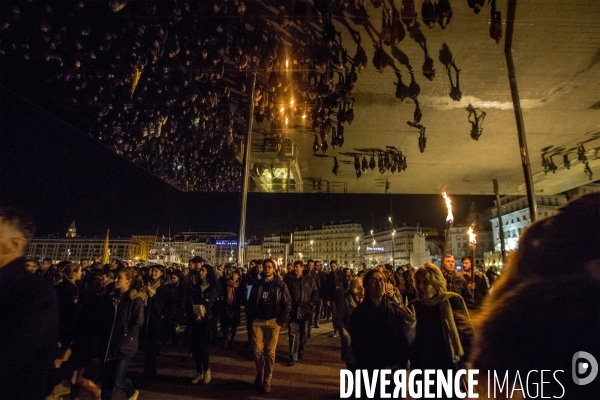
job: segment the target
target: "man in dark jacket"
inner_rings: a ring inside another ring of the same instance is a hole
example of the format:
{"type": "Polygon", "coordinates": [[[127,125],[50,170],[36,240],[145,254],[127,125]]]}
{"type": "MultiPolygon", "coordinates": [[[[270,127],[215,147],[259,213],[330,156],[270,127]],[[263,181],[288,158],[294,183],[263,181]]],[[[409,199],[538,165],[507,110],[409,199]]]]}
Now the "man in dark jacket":
{"type": "Polygon", "coordinates": [[[33,222],[30,217],[17,210],[0,207],[0,391],[0,399],[43,399],[47,380],[54,356],[58,326],[58,304],[54,288],[39,275],[29,273],[25,268],[25,259],[21,256],[29,240],[33,237],[34,231],[33,222]]]}
{"type": "Polygon", "coordinates": [[[332,317],[333,327],[334,331],[332,336],[335,338],[339,337],[343,327],[343,317],[341,314],[341,304],[343,301],[344,292],[348,289],[348,281],[342,270],[338,269],[337,261],[331,259],[330,264],[331,270],[327,277],[327,285],[328,291],[327,296],[327,304],[331,307],[333,316],[332,317]]]}
{"type": "Polygon", "coordinates": [[[275,275],[275,261],[268,259],[263,262],[263,277],[252,287],[247,306],[247,317],[252,321],[253,341],[257,374],[254,384],[264,393],[270,393],[273,368],[275,363],[276,350],[281,326],[287,322],[291,308],[291,299],[286,284],[275,275]]]}
{"type": "MultiPolygon", "coordinates": [[[[240,300],[242,305],[245,306],[245,310],[246,314],[248,310],[247,303],[248,298],[252,288],[257,284],[259,280],[262,276],[263,268],[262,260],[257,260],[254,267],[251,268],[248,273],[243,277],[240,285],[242,296],[240,300]]],[[[246,325],[247,329],[248,341],[246,347],[252,346],[252,324],[247,314],[246,317],[246,325]]]]}
{"type": "Polygon", "coordinates": [[[446,254],[443,259],[442,272],[447,284],[447,291],[456,293],[462,296],[466,304],[471,309],[473,305],[473,291],[468,287],[467,282],[463,277],[457,274],[455,266],[455,261],[452,255],[446,254]]]}
{"type": "MultiPolygon", "coordinates": [[[[307,260],[307,268],[305,273],[311,277],[312,277],[315,283],[320,297],[321,286],[322,286],[320,277],[318,272],[315,267],[315,264],[313,260],[307,260]]],[[[311,330],[313,325],[318,328],[319,326],[318,322],[319,320],[320,307],[318,307],[319,299],[318,299],[314,307],[313,306],[313,311],[309,320],[308,327],[308,338],[312,337],[311,336],[311,330]],[[315,313],[318,312],[315,317],[315,313]]]]}
{"type": "Polygon", "coordinates": [[[488,284],[484,275],[479,271],[476,268],[473,264],[470,256],[465,256],[462,258],[463,270],[461,274],[467,283],[469,290],[473,292],[473,302],[471,306],[467,305],[472,309],[476,309],[480,307],[488,293],[488,284]],[[474,282],[472,282],[472,275],[474,278],[474,282]]]}
{"type": "Polygon", "coordinates": [[[327,308],[326,306],[327,296],[327,273],[323,270],[323,266],[320,261],[316,261],[315,266],[319,279],[320,283],[319,290],[319,301],[316,307],[315,314],[316,314],[315,318],[314,327],[318,328],[320,327],[319,322],[321,316],[327,308]]]}
{"type": "Polygon", "coordinates": [[[292,367],[298,360],[303,358],[304,350],[308,337],[308,325],[313,312],[314,307],[318,300],[319,293],[314,280],[310,275],[304,273],[304,268],[302,260],[294,261],[292,273],[285,275],[284,281],[290,294],[291,300],[291,309],[289,325],[289,339],[290,359],[287,365],[292,367]]]}

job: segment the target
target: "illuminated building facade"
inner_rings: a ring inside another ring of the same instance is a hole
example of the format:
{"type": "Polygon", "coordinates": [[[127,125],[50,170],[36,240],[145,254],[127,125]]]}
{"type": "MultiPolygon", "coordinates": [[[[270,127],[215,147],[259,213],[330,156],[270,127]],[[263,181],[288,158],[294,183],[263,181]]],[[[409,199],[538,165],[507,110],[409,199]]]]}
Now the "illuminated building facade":
{"type": "MultiPolygon", "coordinates": [[[[77,262],[82,259],[93,260],[100,260],[104,252],[105,238],[94,237],[92,238],[80,237],[68,238],[46,237],[48,238],[34,238],[28,246],[25,254],[39,259],[48,257],[55,261],[70,260],[77,262]]],[[[145,246],[139,236],[130,238],[109,238],[109,255],[111,259],[128,260],[134,261],[139,260],[145,260],[148,254],[141,251],[145,246]]]]}
{"type": "Polygon", "coordinates": [[[434,236],[438,234],[437,229],[429,227],[422,227],[418,226],[406,226],[398,227],[382,230],[373,231],[364,235],[363,239],[364,257],[364,262],[369,266],[389,264],[396,266],[408,264],[414,251],[413,244],[414,235],[418,233],[424,236],[434,236]]]}
{"type": "Polygon", "coordinates": [[[306,262],[308,259],[319,260],[328,265],[331,260],[337,260],[338,266],[356,268],[363,262],[363,254],[364,250],[361,239],[364,233],[362,226],[358,223],[350,221],[342,221],[344,222],[324,224],[321,228],[313,229],[313,226],[303,230],[296,230],[294,233],[294,240],[293,253],[294,259],[302,259],[306,262]]]}

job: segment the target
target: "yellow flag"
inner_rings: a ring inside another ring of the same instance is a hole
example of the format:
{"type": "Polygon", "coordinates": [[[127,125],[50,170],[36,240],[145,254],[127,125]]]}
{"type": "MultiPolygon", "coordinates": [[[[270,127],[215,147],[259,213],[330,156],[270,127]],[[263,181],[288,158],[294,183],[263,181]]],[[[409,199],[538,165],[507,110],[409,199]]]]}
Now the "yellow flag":
{"type": "Polygon", "coordinates": [[[136,69],[133,73],[132,79],[131,98],[132,98],[138,83],[140,79],[142,74],[142,70],[137,68],[136,69]]]}
{"type": "Polygon", "coordinates": [[[107,233],[104,246],[103,264],[108,264],[110,263],[109,250],[109,230],[107,230],[107,233]]]}

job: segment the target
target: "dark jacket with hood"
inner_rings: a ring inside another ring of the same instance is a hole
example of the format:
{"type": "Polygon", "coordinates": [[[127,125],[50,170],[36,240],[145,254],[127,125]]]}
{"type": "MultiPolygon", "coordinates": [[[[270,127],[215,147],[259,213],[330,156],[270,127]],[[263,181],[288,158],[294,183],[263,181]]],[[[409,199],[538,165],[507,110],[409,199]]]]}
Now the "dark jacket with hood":
{"type": "Polygon", "coordinates": [[[103,361],[110,361],[130,357],[136,354],[138,347],[140,330],[144,321],[144,304],[137,290],[130,290],[124,293],[116,292],[112,297],[112,306],[105,312],[103,324],[103,330],[100,341],[101,345],[100,348],[104,350],[103,361]]]}
{"type": "MultiPolygon", "coordinates": [[[[269,291],[274,295],[275,301],[275,307],[277,315],[276,320],[277,324],[281,326],[289,320],[289,314],[291,310],[291,298],[286,284],[278,277],[276,275],[269,283],[269,291]]],[[[263,291],[263,285],[261,284],[264,280],[263,276],[252,288],[246,309],[247,309],[247,318],[251,321],[255,320],[259,301],[262,297],[263,291]]]]}

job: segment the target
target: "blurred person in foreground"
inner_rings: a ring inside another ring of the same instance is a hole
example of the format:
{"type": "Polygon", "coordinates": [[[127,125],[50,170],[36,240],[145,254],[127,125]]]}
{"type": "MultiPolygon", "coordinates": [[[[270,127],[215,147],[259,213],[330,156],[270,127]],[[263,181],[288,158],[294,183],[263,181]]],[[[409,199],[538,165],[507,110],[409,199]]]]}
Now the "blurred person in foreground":
{"type": "Polygon", "coordinates": [[[8,208],[0,208],[0,399],[43,399],[47,379],[53,360],[58,328],[58,302],[53,286],[38,274],[32,274],[26,270],[23,252],[28,243],[32,239],[35,230],[32,219],[21,211],[8,208]]]}
{"type": "MultiPolygon", "coordinates": [[[[479,368],[480,398],[487,395],[487,375],[489,371],[504,375],[508,371],[508,387],[512,388],[518,372],[524,383],[529,371],[550,370],[542,380],[539,373],[528,380],[544,381],[544,396],[574,399],[600,399],[600,376],[585,385],[575,383],[573,377],[587,378],[574,369],[584,364],[575,353],[588,352],[588,378],[597,370],[600,359],[600,192],[580,197],[567,204],[554,216],[537,221],[524,232],[520,239],[518,249],[510,260],[482,307],[481,313],[475,322],[477,337],[471,359],[474,368],[479,368]]],[[[496,398],[509,398],[511,393],[496,393],[496,398]]],[[[529,385],[532,398],[536,389],[529,385]]]]}

